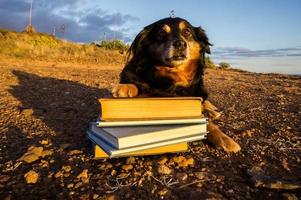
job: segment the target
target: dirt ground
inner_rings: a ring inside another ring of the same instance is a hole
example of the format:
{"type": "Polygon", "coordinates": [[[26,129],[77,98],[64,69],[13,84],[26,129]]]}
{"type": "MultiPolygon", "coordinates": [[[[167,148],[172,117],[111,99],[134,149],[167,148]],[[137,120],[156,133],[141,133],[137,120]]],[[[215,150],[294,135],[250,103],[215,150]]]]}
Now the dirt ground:
{"type": "Polygon", "coordinates": [[[238,154],[229,154],[212,147],[204,141],[191,143],[189,152],[176,154],[97,160],[92,159],[91,145],[84,135],[89,122],[96,119],[99,111],[98,98],[108,96],[112,87],[117,83],[121,66],[107,67],[51,63],[14,62],[0,62],[0,194],[0,199],[292,199],[301,198],[301,109],[301,77],[272,74],[259,74],[237,71],[207,70],[205,76],[207,86],[210,92],[210,99],[224,114],[215,122],[241,145],[242,149],[238,154]],[[30,160],[24,159],[24,154],[28,156],[31,152],[30,160]]]}

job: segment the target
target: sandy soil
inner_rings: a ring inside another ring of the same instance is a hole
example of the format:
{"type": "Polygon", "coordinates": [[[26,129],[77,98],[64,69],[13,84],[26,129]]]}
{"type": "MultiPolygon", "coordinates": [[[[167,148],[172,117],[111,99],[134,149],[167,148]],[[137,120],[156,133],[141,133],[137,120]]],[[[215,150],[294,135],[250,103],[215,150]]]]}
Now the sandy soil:
{"type": "Polygon", "coordinates": [[[301,165],[300,161],[301,145],[301,81],[300,77],[272,74],[259,74],[235,71],[207,70],[205,77],[207,86],[210,92],[210,100],[223,112],[223,116],[215,122],[241,145],[242,151],[236,154],[228,154],[212,147],[204,141],[191,143],[189,152],[177,154],[98,160],[93,160],[89,141],[84,136],[89,122],[97,118],[99,106],[96,98],[108,96],[112,87],[117,83],[121,66],[109,67],[44,63],[1,62],[0,67],[0,199],[150,199],[289,199],[301,197],[301,165]],[[24,159],[24,154],[29,155],[34,148],[37,153],[28,160],[24,159]]]}

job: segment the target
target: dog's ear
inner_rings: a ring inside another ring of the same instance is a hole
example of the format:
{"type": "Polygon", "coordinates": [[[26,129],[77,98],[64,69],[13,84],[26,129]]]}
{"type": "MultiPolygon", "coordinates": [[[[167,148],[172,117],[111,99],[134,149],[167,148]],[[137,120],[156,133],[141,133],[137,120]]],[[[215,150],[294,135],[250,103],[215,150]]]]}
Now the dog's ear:
{"type": "Polygon", "coordinates": [[[210,52],[210,46],[212,46],[212,44],[210,43],[208,38],[204,30],[200,27],[195,27],[194,30],[196,37],[198,41],[201,44],[202,48],[203,49],[204,49],[206,53],[210,54],[211,50],[210,52]]]}
{"type": "Polygon", "coordinates": [[[137,58],[142,55],[143,55],[143,46],[145,45],[147,38],[148,34],[150,31],[152,27],[152,25],[148,25],[150,26],[146,26],[135,38],[130,47],[128,51],[128,55],[127,60],[128,61],[132,58],[137,58]]]}

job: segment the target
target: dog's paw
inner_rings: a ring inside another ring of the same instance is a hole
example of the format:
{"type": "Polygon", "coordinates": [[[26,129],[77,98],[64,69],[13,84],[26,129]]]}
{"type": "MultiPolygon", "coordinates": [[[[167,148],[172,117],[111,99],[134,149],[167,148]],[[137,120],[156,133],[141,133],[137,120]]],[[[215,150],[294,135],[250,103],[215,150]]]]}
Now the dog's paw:
{"type": "Polygon", "coordinates": [[[207,136],[208,141],[212,144],[217,148],[221,148],[225,151],[228,152],[232,152],[236,153],[240,151],[241,149],[240,145],[237,143],[231,138],[225,134],[216,126],[209,122],[208,127],[209,132],[207,136]]]}
{"type": "Polygon", "coordinates": [[[203,106],[204,112],[208,114],[209,118],[214,119],[218,119],[221,115],[221,113],[215,110],[219,110],[210,102],[211,101],[205,100],[203,104],[203,106]]]}
{"type": "Polygon", "coordinates": [[[136,97],[138,94],[138,87],[137,89],[136,85],[132,84],[119,84],[113,88],[112,93],[113,97],[136,97]]]}

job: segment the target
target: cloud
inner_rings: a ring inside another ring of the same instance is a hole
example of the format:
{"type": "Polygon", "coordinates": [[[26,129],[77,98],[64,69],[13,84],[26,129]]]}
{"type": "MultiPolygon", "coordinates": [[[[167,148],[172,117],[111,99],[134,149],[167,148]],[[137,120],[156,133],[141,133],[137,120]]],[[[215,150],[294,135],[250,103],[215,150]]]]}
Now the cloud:
{"type": "Polygon", "coordinates": [[[296,46],[298,47],[284,48],[275,49],[261,50],[251,50],[246,48],[236,47],[224,47],[214,48],[212,52],[213,56],[217,58],[239,58],[258,57],[276,57],[295,56],[301,56],[301,46],[296,46]]]}
{"type": "MultiPolygon", "coordinates": [[[[54,26],[56,27],[56,35],[77,42],[90,42],[104,38],[103,37],[104,33],[106,33],[108,39],[111,39],[114,34],[116,38],[124,40],[127,42],[130,41],[133,36],[128,33],[126,27],[130,24],[140,19],[136,17],[128,14],[123,14],[118,12],[114,13],[109,13],[103,10],[96,5],[92,5],[95,7],[91,7],[85,6],[91,1],[81,0],[63,0],[65,1],[57,0],[40,0],[38,1],[34,1],[33,8],[33,14],[32,25],[40,32],[51,33],[54,26]],[[64,36],[60,28],[64,24],[66,26],[64,36]]],[[[30,1],[14,0],[1,0],[0,5],[0,11],[1,15],[0,22],[0,27],[20,31],[22,31],[28,23],[28,14],[30,5],[30,1]]]]}

